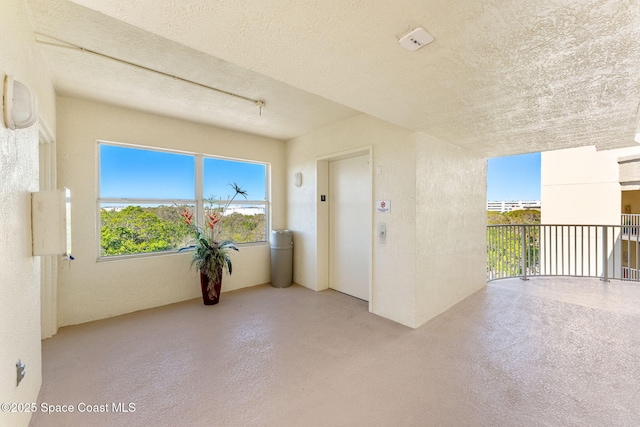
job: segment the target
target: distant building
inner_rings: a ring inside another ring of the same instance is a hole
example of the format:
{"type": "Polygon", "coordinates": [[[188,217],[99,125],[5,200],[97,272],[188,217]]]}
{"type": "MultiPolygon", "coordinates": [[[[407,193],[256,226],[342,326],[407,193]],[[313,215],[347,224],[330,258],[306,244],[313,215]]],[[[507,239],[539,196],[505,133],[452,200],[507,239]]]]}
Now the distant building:
{"type": "Polygon", "coordinates": [[[517,201],[487,201],[487,211],[499,212],[503,213],[518,210],[523,210],[532,209],[541,210],[541,200],[519,200],[517,201]]]}
{"type": "Polygon", "coordinates": [[[542,215],[542,222],[548,224],[620,224],[622,214],[640,214],[640,147],[598,151],[594,146],[544,152],[541,155],[541,199],[544,200],[545,209],[542,215]]]}
{"type": "Polygon", "coordinates": [[[229,215],[234,213],[238,213],[244,215],[251,216],[265,213],[265,209],[264,206],[230,206],[225,210],[225,215],[229,215]]]}
{"type": "Polygon", "coordinates": [[[545,204],[541,219],[542,224],[596,224],[621,226],[610,230],[616,242],[610,246],[608,254],[610,274],[623,278],[636,281],[640,279],[640,245],[638,238],[640,227],[640,147],[625,148],[599,151],[592,146],[543,152],[541,158],[541,197],[545,204]]]}

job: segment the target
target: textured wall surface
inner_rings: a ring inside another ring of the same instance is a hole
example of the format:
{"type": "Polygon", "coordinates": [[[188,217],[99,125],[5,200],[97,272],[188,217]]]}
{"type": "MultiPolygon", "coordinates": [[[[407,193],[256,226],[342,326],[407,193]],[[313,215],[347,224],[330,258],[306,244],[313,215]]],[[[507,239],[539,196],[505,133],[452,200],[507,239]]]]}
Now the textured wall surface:
{"type": "Polygon", "coordinates": [[[618,158],[640,153],[640,147],[633,148],[598,151],[593,146],[541,153],[541,193],[542,213],[541,222],[548,224],[620,224],[621,188],[619,182],[619,169],[618,158]]]}
{"type": "MultiPolygon", "coordinates": [[[[4,122],[0,119],[0,402],[35,402],[41,385],[40,288],[40,258],[32,256],[31,239],[31,214],[30,193],[38,190],[38,125],[24,130],[9,130],[4,127],[4,122]],[[16,388],[16,363],[19,358],[26,366],[26,377],[16,388]]],[[[55,105],[52,86],[36,51],[24,2],[20,0],[3,0],[3,11],[0,15],[0,79],[4,80],[4,74],[13,75],[35,91],[39,100],[41,118],[55,130],[55,105]]],[[[30,418],[30,413],[6,413],[2,411],[0,415],[0,426],[26,426],[30,418]]]]}
{"type": "Polygon", "coordinates": [[[313,289],[324,289],[317,281],[317,228],[315,174],[316,159],[346,149],[371,145],[373,154],[373,200],[391,200],[390,213],[374,212],[372,236],[372,296],[370,308],[372,312],[411,327],[417,327],[485,285],[485,230],[486,160],[468,151],[364,115],[287,142],[289,176],[300,170],[308,184],[298,188],[288,183],[288,225],[297,235],[294,250],[294,281],[313,289]],[[387,233],[386,244],[378,243],[377,230],[381,222],[386,224],[387,233]]]}
{"type": "MultiPolygon", "coordinates": [[[[97,262],[98,244],[96,201],[97,197],[97,139],[195,152],[271,163],[272,183],[272,228],[282,228],[286,225],[284,181],[285,146],[284,142],[179,121],[90,102],[58,97],[58,128],[59,135],[58,158],[58,184],[72,190],[72,239],[75,262],[61,264],[59,274],[59,316],[61,325],[75,324],[198,297],[200,293],[198,277],[195,271],[189,270],[190,254],[186,253],[111,261],[97,262]]],[[[242,247],[234,256],[234,274],[223,279],[223,291],[269,282],[269,244],[242,247]]]]}
{"type": "Polygon", "coordinates": [[[408,129],[419,131],[447,142],[474,150],[489,157],[589,145],[616,147],[631,145],[636,131],[640,81],[640,10],[637,1],[623,0],[457,0],[403,0],[384,2],[330,0],[260,1],[243,0],[204,2],[197,0],[112,0],[73,0],[78,3],[183,44],[408,129]],[[421,25],[436,37],[433,43],[411,54],[398,46],[399,36],[421,25]]]}
{"type": "MultiPolygon", "coordinates": [[[[640,156],[630,156],[634,159],[627,159],[623,161],[619,162],[619,179],[620,183],[625,183],[628,185],[636,185],[640,184],[640,156]]],[[[640,150],[637,151],[640,153],[640,150]]]]}
{"type": "Polygon", "coordinates": [[[315,290],[324,289],[325,283],[318,283],[317,248],[318,244],[316,202],[316,159],[349,149],[372,146],[373,160],[373,200],[387,199],[392,201],[392,211],[386,214],[374,213],[373,220],[374,229],[383,220],[387,225],[387,242],[384,246],[375,240],[372,253],[373,266],[371,310],[375,313],[409,326],[414,326],[415,322],[415,206],[415,146],[413,133],[371,117],[363,115],[287,142],[288,177],[299,171],[303,174],[304,184],[299,188],[293,186],[292,180],[288,180],[288,227],[295,232],[294,253],[294,282],[315,290]],[[380,166],[380,174],[374,172],[380,166]]]}
{"type": "MultiPolygon", "coordinates": [[[[38,149],[37,126],[26,130],[13,131],[0,127],[0,221],[2,234],[0,241],[0,334],[0,402],[12,402],[35,401],[41,384],[40,325],[40,265],[37,258],[31,256],[31,214],[30,193],[38,190],[38,149]],[[16,371],[15,364],[19,359],[27,365],[27,374],[20,386],[16,388],[16,371]]],[[[0,415],[0,425],[25,425],[28,421],[28,414],[10,414],[3,411],[0,415]]]]}
{"type": "Polygon", "coordinates": [[[417,325],[421,325],[486,285],[486,159],[473,153],[424,135],[417,135],[416,209],[416,265],[417,325]]]}

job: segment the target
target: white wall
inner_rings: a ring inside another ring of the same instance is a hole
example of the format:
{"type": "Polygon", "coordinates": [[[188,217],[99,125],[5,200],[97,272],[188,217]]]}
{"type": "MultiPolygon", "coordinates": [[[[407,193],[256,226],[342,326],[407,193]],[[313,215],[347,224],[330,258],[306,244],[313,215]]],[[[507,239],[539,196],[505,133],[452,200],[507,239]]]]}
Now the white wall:
{"type": "Polygon", "coordinates": [[[619,224],[621,211],[621,188],[619,182],[619,171],[618,158],[639,153],[640,148],[632,148],[598,151],[592,146],[546,152],[541,154],[541,223],[547,224],[619,224]]]}
{"type": "Polygon", "coordinates": [[[330,126],[287,142],[288,176],[292,178],[295,172],[302,172],[304,185],[297,189],[290,178],[287,182],[288,200],[288,227],[294,231],[294,281],[315,290],[326,289],[326,284],[321,282],[323,275],[318,270],[318,245],[317,230],[318,226],[316,182],[317,159],[347,150],[371,146],[373,162],[373,200],[391,200],[391,212],[373,214],[372,287],[370,309],[374,313],[411,327],[417,327],[479,288],[485,285],[485,257],[484,253],[486,180],[486,160],[471,155],[466,151],[366,115],[330,126]],[[474,242],[460,244],[462,237],[449,236],[444,230],[463,229],[474,242]],[[386,244],[381,244],[374,236],[381,222],[386,223],[387,235],[386,244]],[[443,213],[438,210],[444,202],[452,204],[443,213]],[[467,262],[462,270],[458,261],[467,262]],[[467,215],[477,215],[472,220],[467,215]]]}
{"type": "MultiPolygon", "coordinates": [[[[31,224],[30,193],[38,190],[38,126],[16,131],[6,129],[0,119],[0,359],[0,402],[36,402],[41,383],[40,290],[40,258],[31,256],[31,224]],[[20,386],[16,387],[16,363],[19,358],[26,366],[26,375],[20,386]]],[[[4,80],[4,74],[13,75],[34,90],[38,97],[41,117],[51,131],[55,133],[55,104],[53,88],[36,48],[24,1],[20,0],[5,0],[0,18],[0,79],[4,80]]],[[[28,424],[30,417],[28,413],[17,414],[0,412],[0,426],[22,426],[28,424]]]]}
{"type": "Polygon", "coordinates": [[[417,324],[421,324],[439,314],[486,285],[486,159],[467,151],[419,133],[417,137],[417,224],[416,229],[417,243],[417,324]]]}
{"type": "MultiPolygon", "coordinates": [[[[97,262],[98,242],[96,202],[97,194],[97,139],[209,154],[271,163],[272,205],[271,227],[283,228],[286,224],[284,177],[285,165],[285,143],[281,141],[190,123],[92,102],[60,97],[58,101],[58,186],[70,188],[72,193],[72,238],[74,262],[61,264],[59,274],[59,320],[61,326],[85,322],[199,297],[200,293],[197,273],[189,268],[191,254],[187,253],[97,262]]],[[[240,252],[233,254],[233,275],[223,278],[223,292],[270,281],[269,260],[270,246],[266,244],[240,247],[240,252]]]]}

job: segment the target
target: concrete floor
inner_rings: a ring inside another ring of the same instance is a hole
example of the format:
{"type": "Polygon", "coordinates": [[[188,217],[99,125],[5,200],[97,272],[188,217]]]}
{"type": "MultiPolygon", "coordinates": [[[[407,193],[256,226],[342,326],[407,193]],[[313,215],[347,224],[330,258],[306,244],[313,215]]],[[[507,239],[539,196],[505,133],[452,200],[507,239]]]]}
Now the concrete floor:
{"type": "Polygon", "coordinates": [[[206,307],[196,300],[82,325],[62,328],[56,336],[43,342],[43,383],[38,404],[74,405],[75,413],[35,414],[30,426],[503,426],[640,426],[640,284],[620,282],[603,283],[595,279],[516,279],[494,282],[415,331],[368,313],[366,303],[333,291],[315,293],[299,286],[283,289],[261,286],[223,294],[219,306],[206,307]],[[85,403],[110,412],[99,413],[77,412],[85,403]],[[135,412],[113,412],[118,403],[135,406],[135,412]]]}

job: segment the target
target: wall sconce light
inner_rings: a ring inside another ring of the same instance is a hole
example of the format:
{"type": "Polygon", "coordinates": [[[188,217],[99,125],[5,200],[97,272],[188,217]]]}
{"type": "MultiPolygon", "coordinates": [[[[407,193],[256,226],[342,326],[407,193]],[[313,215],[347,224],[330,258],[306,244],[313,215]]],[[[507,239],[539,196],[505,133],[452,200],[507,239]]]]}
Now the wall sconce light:
{"type": "Polygon", "coordinates": [[[27,86],[15,80],[13,76],[6,75],[4,81],[3,103],[4,117],[4,122],[6,127],[13,130],[27,128],[31,126],[37,121],[38,115],[37,98],[33,91],[27,86]]]}
{"type": "Polygon", "coordinates": [[[294,185],[297,187],[301,187],[302,183],[302,176],[301,172],[296,172],[294,176],[294,185]]]}

